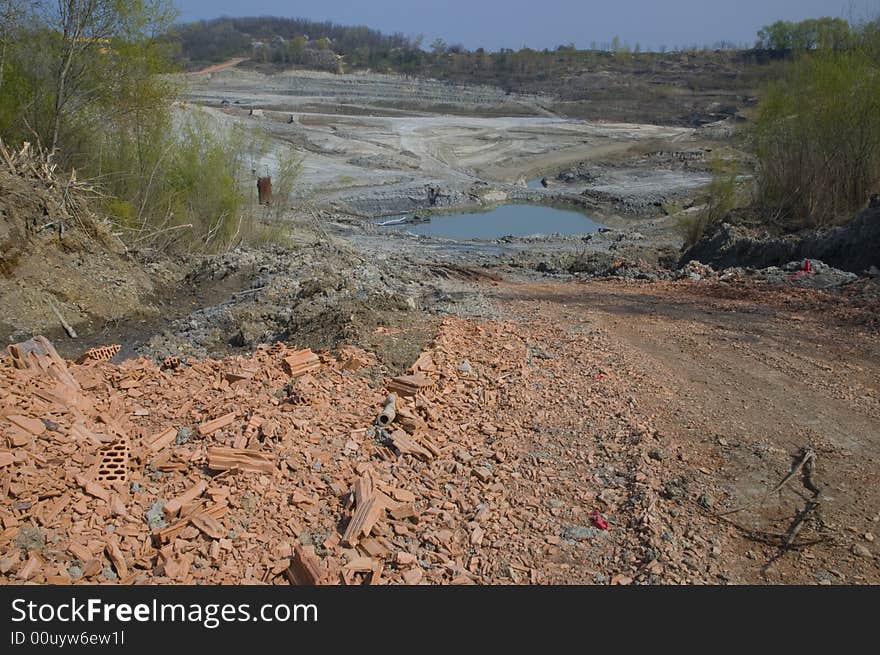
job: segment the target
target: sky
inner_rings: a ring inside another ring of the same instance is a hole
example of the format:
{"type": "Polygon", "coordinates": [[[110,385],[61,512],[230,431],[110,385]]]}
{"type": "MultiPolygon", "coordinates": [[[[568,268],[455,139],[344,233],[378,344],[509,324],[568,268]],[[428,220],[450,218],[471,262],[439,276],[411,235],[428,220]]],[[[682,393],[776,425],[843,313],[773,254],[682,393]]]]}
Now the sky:
{"type": "Polygon", "coordinates": [[[527,47],[542,49],[570,43],[584,48],[610,42],[615,35],[631,46],[640,45],[642,49],[714,44],[721,41],[752,45],[759,27],[779,20],[800,20],[822,16],[861,17],[880,14],[880,0],[334,0],[327,2],[307,0],[174,0],[184,21],[230,16],[267,15],[325,20],[347,25],[364,25],[386,32],[401,32],[408,36],[423,35],[426,46],[438,36],[450,44],[461,44],[470,49],[481,47],[491,50],[527,47]]]}

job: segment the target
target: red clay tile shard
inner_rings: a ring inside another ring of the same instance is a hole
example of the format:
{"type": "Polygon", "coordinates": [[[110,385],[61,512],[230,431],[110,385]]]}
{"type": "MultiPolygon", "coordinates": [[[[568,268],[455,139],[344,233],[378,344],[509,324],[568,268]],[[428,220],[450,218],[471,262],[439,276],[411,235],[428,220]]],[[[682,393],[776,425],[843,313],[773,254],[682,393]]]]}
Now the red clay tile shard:
{"type": "Polygon", "coordinates": [[[99,484],[80,475],[75,478],[80,487],[89,495],[109,503],[110,499],[110,492],[99,484]]]}
{"type": "Polygon", "coordinates": [[[491,472],[488,468],[482,467],[475,467],[473,470],[474,475],[482,482],[488,482],[492,480],[493,476],[491,472]]]}
{"type": "Polygon", "coordinates": [[[375,363],[375,358],[370,354],[360,349],[351,346],[341,349],[338,360],[341,364],[342,370],[354,371],[371,366],[375,363]]]}
{"type": "Polygon", "coordinates": [[[301,546],[297,544],[290,566],[285,573],[292,584],[298,585],[311,586],[322,584],[325,578],[325,571],[319,559],[311,551],[307,551],[301,546]]]}
{"type": "Polygon", "coordinates": [[[391,510],[390,511],[391,516],[397,520],[401,520],[412,517],[417,515],[415,508],[412,504],[405,504],[391,510]]]}
{"type": "Polygon", "coordinates": [[[321,367],[320,358],[309,349],[305,349],[296,352],[289,356],[283,359],[285,369],[291,377],[298,377],[321,367]]]}
{"type": "Polygon", "coordinates": [[[11,446],[16,447],[21,447],[26,446],[32,441],[32,435],[22,430],[17,429],[13,429],[8,436],[9,441],[11,446]]]}
{"type": "Polygon", "coordinates": [[[144,445],[149,451],[156,452],[166,447],[175,441],[178,430],[170,426],[161,432],[150,437],[144,440],[144,445]]]}
{"type": "Polygon", "coordinates": [[[75,541],[71,541],[67,548],[67,551],[82,562],[85,562],[92,559],[94,555],[87,548],[75,541]]]}
{"type": "Polygon", "coordinates": [[[111,542],[106,544],[105,551],[117,573],[120,578],[124,578],[128,576],[128,568],[123,555],[117,544],[111,542]]]}
{"type": "MultiPolygon", "coordinates": [[[[186,517],[154,534],[155,541],[159,544],[167,544],[180,535],[185,529],[191,525],[191,517],[186,517]]],[[[225,503],[221,503],[202,510],[200,513],[215,519],[222,518],[228,511],[229,507],[225,503]]]]}
{"type": "Polygon", "coordinates": [[[357,557],[345,565],[343,569],[359,572],[370,572],[376,570],[379,565],[378,561],[370,557],[357,557]]]}
{"type": "Polygon", "coordinates": [[[352,546],[356,545],[361,536],[365,536],[369,534],[375,524],[381,517],[385,508],[377,496],[369,497],[365,502],[359,504],[343,535],[343,543],[352,546]]]}
{"type": "Polygon", "coordinates": [[[429,351],[422,352],[410,369],[412,373],[417,373],[421,371],[426,371],[431,372],[436,370],[436,365],[433,359],[433,353],[429,351]]]}
{"type": "Polygon", "coordinates": [[[415,494],[408,490],[399,488],[395,488],[390,490],[390,495],[398,501],[406,503],[407,502],[412,502],[416,500],[415,494]]]}
{"type": "Polygon", "coordinates": [[[10,415],[5,418],[13,424],[35,436],[42,434],[46,429],[44,424],[40,420],[19,415],[10,415]]]}
{"type": "Polygon", "coordinates": [[[389,382],[388,387],[389,392],[394,392],[402,396],[414,396],[421,392],[434,386],[434,381],[428,378],[421,372],[411,375],[405,375],[394,378],[389,382]]]}
{"type": "Polygon", "coordinates": [[[252,371],[241,369],[229,370],[224,373],[224,379],[231,384],[244,380],[249,380],[254,377],[255,373],[252,371]]]}
{"type": "Polygon", "coordinates": [[[34,577],[41,568],[43,563],[39,557],[35,554],[31,554],[31,555],[26,563],[18,572],[18,578],[22,580],[26,581],[34,577]]]}
{"type": "Polygon", "coordinates": [[[255,451],[222,447],[213,447],[208,450],[208,468],[221,471],[237,469],[243,471],[266,473],[272,473],[276,470],[274,462],[269,456],[255,451]]]}
{"type": "Polygon", "coordinates": [[[395,561],[397,564],[405,566],[414,565],[418,563],[418,558],[414,555],[410,553],[402,551],[398,551],[395,556],[395,561]]]}
{"type": "Polygon", "coordinates": [[[423,581],[424,577],[424,571],[420,568],[413,568],[404,572],[403,575],[404,582],[408,585],[418,585],[423,581]]]}
{"type": "Polygon", "coordinates": [[[233,411],[217,418],[199,425],[197,429],[199,435],[203,437],[208,436],[221,429],[231,424],[235,419],[236,415],[233,411]]]}
{"type": "Polygon", "coordinates": [[[202,481],[189,488],[186,492],[164,504],[164,513],[169,517],[175,517],[180,511],[183,506],[190,503],[199,497],[204,493],[208,486],[206,482],[202,481]]]}
{"type": "Polygon", "coordinates": [[[204,534],[213,539],[219,539],[227,536],[227,531],[221,522],[206,513],[197,513],[190,516],[191,523],[204,534]]]}
{"type": "Polygon", "coordinates": [[[382,558],[389,553],[388,549],[379,543],[376,539],[370,538],[363,538],[359,544],[359,548],[368,555],[374,558],[382,558]]]}
{"type": "Polygon", "coordinates": [[[390,437],[392,443],[397,450],[404,454],[410,454],[426,461],[432,459],[432,453],[413,440],[403,430],[396,430],[390,437]]]}

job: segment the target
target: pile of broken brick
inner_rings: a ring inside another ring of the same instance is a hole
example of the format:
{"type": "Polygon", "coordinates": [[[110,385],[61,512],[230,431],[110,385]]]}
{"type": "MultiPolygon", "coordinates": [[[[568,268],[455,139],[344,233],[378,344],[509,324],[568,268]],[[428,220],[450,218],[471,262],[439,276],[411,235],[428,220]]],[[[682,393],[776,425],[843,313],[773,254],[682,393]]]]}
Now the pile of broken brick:
{"type": "Polygon", "coordinates": [[[505,492],[493,468],[513,455],[501,429],[480,423],[479,412],[499,401],[495,382],[517,374],[520,358],[496,359],[483,377],[456,361],[438,341],[417,360],[408,375],[385,379],[371,354],[349,346],[333,356],[278,344],[261,346],[250,357],[234,356],[223,360],[135,359],[111,364],[118,346],[91,350],[75,362],[63,360],[47,339],[38,338],[8,347],[8,356],[0,357],[0,581],[43,584],[98,583],[141,584],[291,584],[477,583],[493,581],[493,561],[479,555],[486,533],[487,504],[505,492]]]}

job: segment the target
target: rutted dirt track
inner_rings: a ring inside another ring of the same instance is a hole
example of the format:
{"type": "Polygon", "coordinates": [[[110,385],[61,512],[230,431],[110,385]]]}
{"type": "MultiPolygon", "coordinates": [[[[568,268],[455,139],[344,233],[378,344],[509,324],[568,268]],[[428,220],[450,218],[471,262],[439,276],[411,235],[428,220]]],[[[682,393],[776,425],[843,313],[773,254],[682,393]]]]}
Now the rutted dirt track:
{"type": "Polygon", "coordinates": [[[880,499],[876,486],[880,443],[880,340],[861,324],[876,319],[876,311],[852,309],[845,301],[813,292],[696,283],[652,284],[615,282],[551,283],[500,286],[497,297],[503,307],[541,330],[551,326],[567,334],[594,333],[597,347],[587,348],[576,337],[567,337],[551,357],[563,360],[553,393],[560,408],[549,416],[571,426],[554,440],[559,450],[574,443],[593,447],[593,464],[587,467],[564,458],[544,472],[561,477],[582,474],[580,489],[600,495],[607,484],[601,472],[607,461],[606,438],[591,438],[592,411],[576,402],[592,400],[596,367],[602,367],[619,392],[632,400],[628,409],[647,430],[628,443],[610,439],[611,448],[626,445],[635,478],[627,504],[636,505],[658,488],[661,493],[642,519],[648,521],[641,570],[656,571],[664,581],[815,583],[820,582],[878,582],[878,568],[872,538],[880,519],[880,499]],[[777,494],[767,494],[787,473],[804,446],[816,452],[816,480],[824,494],[819,513],[807,519],[795,543],[820,542],[781,554],[778,545],[805,504],[806,492],[797,476],[777,494]],[[746,505],[741,512],[723,513],[746,505]]]}

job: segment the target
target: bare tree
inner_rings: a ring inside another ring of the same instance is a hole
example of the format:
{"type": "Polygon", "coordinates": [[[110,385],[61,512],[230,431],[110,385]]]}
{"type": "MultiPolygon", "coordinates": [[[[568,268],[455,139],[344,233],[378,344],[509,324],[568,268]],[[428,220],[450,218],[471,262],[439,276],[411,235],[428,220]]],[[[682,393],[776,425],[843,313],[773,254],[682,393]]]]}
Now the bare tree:
{"type": "Polygon", "coordinates": [[[61,49],[57,71],[54,78],[55,94],[53,122],[50,151],[55,151],[58,145],[65,108],[76,90],[76,67],[85,54],[91,50],[99,48],[113,36],[119,23],[118,1],[110,0],[58,0],[54,10],[48,17],[50,24],[55,23],[61,38],[61,49]]]}
{"type": "Polygon", "coordinates": [[[5,71],[6,58],[9,44],[15,37],[15,32],[19,27],[31,3],[24,0],[0,0],[0,91],[2,88],[5,71]]]}

